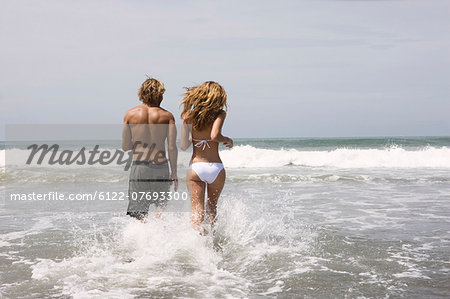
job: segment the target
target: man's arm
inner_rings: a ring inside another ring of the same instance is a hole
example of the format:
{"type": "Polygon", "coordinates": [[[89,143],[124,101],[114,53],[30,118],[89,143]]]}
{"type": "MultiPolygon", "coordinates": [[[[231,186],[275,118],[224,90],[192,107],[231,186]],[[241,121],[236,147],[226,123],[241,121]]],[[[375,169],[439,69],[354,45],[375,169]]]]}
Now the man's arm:
{"type": "Polygon", "coordinates": [[[175,190],[176,192],[178,188],[177,167],[177,160],[178,152],[176,142],[177,131],[174,118],[171,114],[171,119],[169,120],[168,137],[167,135],[168,151],[169,160],[171,171],[171,178],[173,181],[175,185],[175,190]]]}
{"type": "Polygon", "coordinates": [[[125,115],[124,119],[124,123],[122,133],[122,150],[125,151],[131,150],[132,148],[131,131],[130,126],[128,122],[128,111],[125,115]]]}

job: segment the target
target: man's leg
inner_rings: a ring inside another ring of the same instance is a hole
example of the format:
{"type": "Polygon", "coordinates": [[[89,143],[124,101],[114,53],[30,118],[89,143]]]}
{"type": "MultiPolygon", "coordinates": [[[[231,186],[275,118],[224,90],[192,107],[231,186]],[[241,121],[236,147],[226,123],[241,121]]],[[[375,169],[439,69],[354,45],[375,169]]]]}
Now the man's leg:
{"type": "Polygon", "coordinates": [[[133,165],[130,171],[129,188],[128,194],[129,196],[129,202],[127,210],[127,215],[128,215],[142,221],[148,215],[149,203],[145,200],[145,196],[142,196],[142,191],[146,190],[148,184],[145,180],[145,178],[142,174],[142,167],[138,165],[133,165]]]}

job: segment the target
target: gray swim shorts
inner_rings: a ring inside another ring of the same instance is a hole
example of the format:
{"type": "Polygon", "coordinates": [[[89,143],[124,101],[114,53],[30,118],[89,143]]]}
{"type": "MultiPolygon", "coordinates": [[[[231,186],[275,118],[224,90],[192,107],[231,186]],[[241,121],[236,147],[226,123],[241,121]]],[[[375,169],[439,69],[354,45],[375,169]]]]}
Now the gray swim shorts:
{"type": "Polygon", "coordinates": [[[138,219],[142,219],[148,215],[149,208],[151,204],[155,204],[158,207],[163,207],[167,204],[167,200],[162,200],[161,192],[170,192],[170,174],[168,164],[167,162],[163,164],[154,164],[147,162],[135,161],[130,169],[129,188],[129,203],[127,211],[127,214],[138,219]]]}

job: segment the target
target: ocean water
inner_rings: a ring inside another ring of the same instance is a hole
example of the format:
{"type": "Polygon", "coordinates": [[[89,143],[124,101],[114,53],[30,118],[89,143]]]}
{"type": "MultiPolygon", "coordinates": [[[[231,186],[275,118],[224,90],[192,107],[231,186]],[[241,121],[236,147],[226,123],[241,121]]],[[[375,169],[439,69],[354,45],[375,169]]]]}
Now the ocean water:
{"type": "MultiPolygon", "coordinates": [[[[127,201],[10,201],[10,193],[40,192],[85,193],[97,191],[126,193],[128,173],[119,165],[93,166],[64,166],[22,165],[13,162],[25,160],[29,153],[23,145],[0,150],[0,175],[3,203],[0,208],[0,297],[105,298],[148,298],[152,297],[213,298],[259,298],[263,297],[314,298],[450,298],[450,137],[406,137],[402,138],[237,139],[233,150],[223,149],[221,154],[227,173],[227,181],[219,203],[217,223],[213,233],[201,237],[189,224],[189,201],[180,201],[178,210],[168,209],[159,220],[151,215],[145,224],[125,216],[127,201]]],[[[189,152],[179,152],[180,193],[187,191],[184,182],[189,160],[189,152]]],[[[118,143],[104,142],[101,147],[112,150],[118,143]]],[[[64,147],[76,149],[79,144],[67,142],[64,147]]]]}

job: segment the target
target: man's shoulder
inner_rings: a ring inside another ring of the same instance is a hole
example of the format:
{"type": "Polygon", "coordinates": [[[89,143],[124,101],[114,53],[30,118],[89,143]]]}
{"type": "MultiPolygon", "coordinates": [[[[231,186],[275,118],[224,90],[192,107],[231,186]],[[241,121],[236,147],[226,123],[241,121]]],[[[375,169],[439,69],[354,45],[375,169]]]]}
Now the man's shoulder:
{"type": "Polygon", "coordinates": [[[125,122],[130,121],[131,119],[135,120],[136,117],[140,118],[140,117],[144,111],[142,105],[137,105],[139,106],[136,106],[127,110],[124,117],[125,122]]]}
{"type": "Polygon", "coordinates": [[[162,112],[166,117],[170,119],[174,119],[174,117],[172,113],[165,109],[161,107],[160,107],[162,111],[162,112]]]}
{"type": "Polygon", "coordinates": [[[133,107],[127,110],[126,115],[128,114],[128,115],[142,112],[143,110],[143,109],[142,105],[138,105],[138,106],[133,107]]]}

